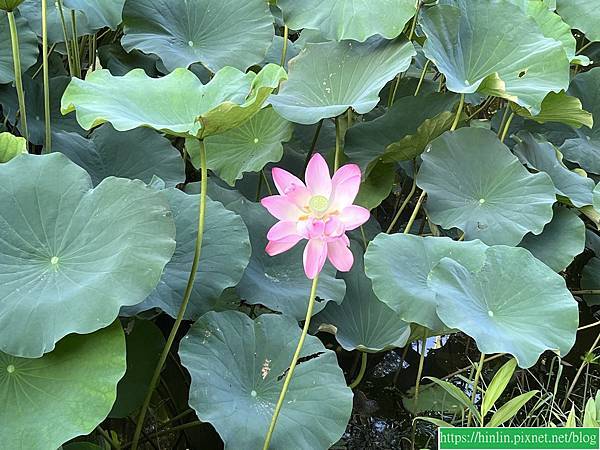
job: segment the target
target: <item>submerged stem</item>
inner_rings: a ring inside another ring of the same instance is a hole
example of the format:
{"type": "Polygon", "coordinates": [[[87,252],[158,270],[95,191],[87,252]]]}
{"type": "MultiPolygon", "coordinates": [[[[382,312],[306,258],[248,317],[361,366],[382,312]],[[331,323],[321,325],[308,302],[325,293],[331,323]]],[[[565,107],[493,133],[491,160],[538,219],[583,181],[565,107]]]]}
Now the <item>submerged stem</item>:
{"type": "Polygon", "coordinates": [[[47,0],[42,0],[42,54],[44,97],[45,132],[45,144],[41,153],[46,154],[51,152],[51,129],[50,106],[49,66],[48,55],[48,40],[47,17],[47,0]]]}
{"type": "Polygon", "coordinates": [[[313,279],[311,289],[306,316],[305,323],[288,371],[286,375],[282,389],[272,417],[271,421],[265,440],[263,447],[263,450],[267,450],[269,448],[272,437],[283,402],[293,375],[301,351],[310,325],[316,296],[316,292],[319,276],[318,275],[313,279]]]}
{"type": "Polygon", "coordinates": [[[23,131],[23,135],[27,141],[29,140],[27,122],[25,99],[25,94],[23,89],[20,56],[20,50],[18,34],[14,13],[13,11],[7,11],[11,38],[12,49],[14,68],[15,80],[15,84],[17,92],[19,107],[19,112],[23,131]]]}
{"type": "Polygon", "coordinates": [[[359,372],[356,378],[355,379],[349,386],[350,389],[354,389],[355,387],[359,385],[363,378],[366,371],[368,354],[365,352],[361,352],[361,364],[359,372]]]}
{"type": "Polygon", "coordinates": [[[179,311],[157,365],[156,366],[138,418],[132,446],[133,450],[137,449],[145,418],[152,396],[167,358],[185,314],[186,309],[190,299],[198,268],[201,253],[205,219],[208,173],[207,174],[206,152],[203,140],[200,140],[201,182],[201,188],[199,199],[198,227],[195,245],[195,250],[191,269],[188,280],[179,311]]]}

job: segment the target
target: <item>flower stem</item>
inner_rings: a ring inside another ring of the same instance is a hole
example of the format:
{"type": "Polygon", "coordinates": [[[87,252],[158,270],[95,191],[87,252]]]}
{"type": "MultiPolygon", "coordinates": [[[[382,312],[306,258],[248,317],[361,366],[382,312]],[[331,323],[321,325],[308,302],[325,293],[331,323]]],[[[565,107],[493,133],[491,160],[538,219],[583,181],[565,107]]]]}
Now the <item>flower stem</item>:
{"type": "Polygon", "coordinates": [[[47,0],[42,0],[42,54],[44,97],[45,132],[45,144],[41,153],[46,154],[51,152],[51,128],[50,105],[49,67],[48,54],[48,38],[47,15],[47,0]]]}
{"type": "Polygon", "coordinates": [[[310,324],[314,307],[319,276],[318,275],[313,279],[311,289],[306,316],[305,323],[288,371],[286,375],[282,389],[272,417],[271,421],[265,440],[263,447],[263,450],[267,450],[269,448],[272,437],[283,402],[288,389],[307,334],[310,324]]]}
{"type": "MultiPolygon", "coordinates": [[[[476,399],[477,389],[481,374],[482,368],[484,364],[485,360],[485,353],[481,352],[480,359],[476,369],[475,375],[472,388],[471,401],[474,405],[476,399]]],[[[467,426],[470,426],[472,418],[472,413],[470,409],[469,410],[467,420],[467,426]]],[[[484,426],[481,422],[480,426],[484,426]]],[[[483,422],[483,416],[482,419],[482,423],[483,422]]]]}
{"type": "Polygon", "coordinates": [[[187,284],[179,311],[177,317],[166,342],[158,363],[155,368],[147,393],[138,418],[132,446],[133,450],[137,449],[145,418],[153,393],[160,377],[161,372],[175,339],[180,326],[183,320],[186,309],[190,299],[198,268],[201,252],[205,220],[207,187],[208,175],[207,171],[206,154],[205,146],[203,140],[200,140],[201,184],[201,188],[199,199],[198,229],[196,238],[194,255],[192,265],[187,284]]]}
{"type": "Polygon", "coordinates": [[[285,64],[287,52],[288,43],[289,29],[287,25],[284,25],[283,44],[281,59],[280,66],[284,68],[285,64]]]}
{"type": "Polygon", "coordinates": [[[363,378],[366,371],[368,354],[365,352],[361,352],[361,364],[359,372],[356,378],[355,379],[349,386],[350,389],[354,389],[355,387],[359,385],[363,378]]]}
{"type": "Polygon", "coordinates": [[[452,131],[456,130],[457,127],[460,120],[460,116],[461,116],[464,105],[465,98],[464,94],[461,94],[460,99],[459,105],[457,110],[455,118],[450,130],[452,131]]]}
{"type": "Polygon", "coordinates": [[[13,11],[7,11],[11,38],[12,49],[14,68],[15,80],[15,84],[17,92],[19,107],[19,112],[23,131],[23,135],[28,142],[28,136],[27,121],[25,100],[25,96],[23,88],[20,55],[20,51],[18,33],[14,13],[13,11]]]}

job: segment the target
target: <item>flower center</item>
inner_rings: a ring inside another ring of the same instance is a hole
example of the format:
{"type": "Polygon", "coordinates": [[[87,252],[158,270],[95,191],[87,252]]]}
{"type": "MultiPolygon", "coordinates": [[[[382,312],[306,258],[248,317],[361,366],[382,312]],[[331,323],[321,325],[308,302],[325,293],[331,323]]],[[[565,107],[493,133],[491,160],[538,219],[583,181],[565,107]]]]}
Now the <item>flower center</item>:
{"type": "Polygon", "coordinates": [[[309,201],[309,206],[312,211],[318,214],[324,213],[327,209],[329,205],[329,200],[325,197],[320,195],[316,195],[311,197],[309,201]]]}

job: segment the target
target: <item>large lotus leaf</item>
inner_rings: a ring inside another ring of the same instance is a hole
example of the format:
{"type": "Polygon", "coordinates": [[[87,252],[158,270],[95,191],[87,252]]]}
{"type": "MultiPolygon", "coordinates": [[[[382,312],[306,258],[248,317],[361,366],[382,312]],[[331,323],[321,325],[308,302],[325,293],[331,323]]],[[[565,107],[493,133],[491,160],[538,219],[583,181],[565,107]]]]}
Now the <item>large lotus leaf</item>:
{"type": "Polygon", "coordinates": [[[366,274],[373,281],[373,289],[378,298],[399,314],[405,321],[422,325],[432,330],[439,330],[444,328],[436,313],[436,294],[427,286],[427,278],[430,271],[442,258],[449,257],[472,269],[479,267],[482,263],[486,246],[479,241],[462,242],[440,237],[422,237],[413,235],[397,234],[392,235],[380,234],[369,244],[365,257],[366,274]]]}
{"type": "Polygon", "coordinates": [[[161,330],[151,321],[135,320],[127,324],[125,340],[126,344],[127,368],[124,376],[118,383],[116,400],[109,414],[110,418],[124,418],[133,413],[141,406],[150,383],[154,369],[164,348],[165,340],[161,330]]]}
{"type": "MultiPolygon", "coordinates": [[[[450,128],[450,125],[429,139],[430,135],[427,131],[431,129],[431,124],[438,123],[442,114],[451,112],[458,100],[458,95],[450,93],[434,93],[423,96],[409,96],[397,99],[389,110],[384,114],[371,121],[359,123],[349,129],[345,137],[344,153],[348,156],[351,161],[359,165],[365,174],[369,173],[372,168],[380,161],[391,162],[413,158],[422,152],[429,141],[450,128]]],[[[454,115],[450,114],[453,121],[454,115]]]]}
{"type": "Polygon", "coordinates": [[[563,143],[560,149],[567,160],[578,163],[583,169],[596,174],[600,174],[600,130],[600,67],[578,75],[573,80],[569,88],[569,94],[578,97],[581,101],[584,109],[591,112],[594,118],[594,125],[591,130],[586,128],[576,129],[577,137],[568,139],[563,143]]]}
{"type": "Polygon", "coordinates": [[[354,264],[350,272],[340,274],[346,283],[346,294],[341,305],[330,302],[325,309],[316,316],[314,320],[321,330],[333,332],[337,340],[344,349],[351,351],[356,349],[368,352],[378,352],[396,347],[402,347],[406,344],[411,332],[409,323],[403,321],[400,314],[394,311],[376,297],[373,291],[370,279],[365,276],[362,249],[357,245],[352,244],[352,249],[355,259],[354,264]]]}
{"type": "Polygon", "coordinates": [[[573,212],[566,208],[560,208],[555,211],[552,221],[545,226],[543,232],[539,235],[527,234],[519,245],[527,249],[537,258],[557,272],[564,270],[574,259],[578,255],[583,252],[585,245],[585,225],[581,219],[573,212]]]}
{"type": "Polygon", "coordinates": [[[429,274],[429,285],[439,296],[437,311],[440,318],[447,326],[458,329],[474,338],[480,351],[484,353],[509,353],[515,357],[520,367],[527,368],[535,364],[540,355],[547,350],[553,350],[564,356],[574,344],[577,331],[579,315],[577,303],[566,287],[565,280],[523,248],[499,246],[486,249],[484,263],[475,270],[467,268],[450,258],[444,258],[429,274]]]}
{"type": "Polygon", "coordinates": [[[222,134],[208,137],[205,141],[208,168],[212,170],[232,187],[237,180],[242,178],[244,172],[256,172],[261,170],[267,163],[279,161],[283,155],[283,143],[291,139],[293,128],[292,124],[280,116],[271,108],[265,108],[241,125],[222,134]]]}
{"type": "Polygon", "coordinates": [[[271,93],[286,76],[285,71],[280,66],[269,64],[257,74],[252,72],[244,73],[232,67],[227,67],[219,71],[209,83],[204,84],[188,69],[177,69],[163,78],[149,78],[142,69],[136,69],[121,77],[113,77],[107,69],[93,72],[84,80],[74,78],[63,94],[61,109],[63,115],[76,110],[78,123],[87,130],[108,121],[119,131],[125,131],[144,126],[175,135],[204,137],[224,132],[240,125],[257,113],[271,93]]]}
{"type": "MultiPolygon", "coordinates": [[[[30,29],[26,20],[17,13],[15,19],[17,29],[20,51],[19,51],[21,67],[21,71],[24,72],[36,63],[38,55],[38,42],[36,34],[30,29]]],[[[10,83],[15,80],[15,76],[13,60],[12,43],[9,28],[8,16],[3,13],[0,14],[5,17],[0,18],[0,84],[10,83]]]]}
{"type": "Polygon", "coordinates": [[[557,195],[568,198],[574,206],[581,207],[592,204],[592,192],[595,185],[593,180],[574,171],[569,170],[562,161],[562,156],[558,150],[549,142],[540,136],[534,136],[527,132],[519,132],[517,136],[518,144],[514,147],[514,151],[518,158],[527,166],[532,169],[547,173],[553,181],[557,195]]]}
{"type": "MultiPolygon", "coordinates": [[[[23,83],[27,115],[28,133],[29,141],[36,145],[43,145],[45,141],[45,124],[43,82],[43,77],[39,76],[34,79],[27,75],[23,75],[23,83]]],[[[60,99],[62,94],[70,81],[70,76],[59,76],[49,79],[50,95],[51,127],[54,132],[63,131],[73,133],[82,133],[81,129],[73,116],[64,117],[60,112],[60,99]]],[[[16,123],[19,106],[16,90],[12,85],[0,85],[0,101],[4,114],[12,124],[16,123]]],[[[22,135],[24,133],[20,119],[16,125],[22,135]]]]}
{"type": "Polygon", "coordinates": [[[105,27],[115,30],[122,21],[122,13],[125,0],[64,0],[63,3],[65,7],[75,10],[81,11],[85,14],[88,24],[92,30],[98,30],[105,27]]]}
{"type": "Polygon", "coordinates": [[[338,41],[345,40],[353,40],[362,42],[374,35],[379,35],[389,39],[396,38],[403,30],[406,24],[416,14],[416,2],[412,0],[361,0],[349,2],[345,0],[306,0],[302,1],[290,0],[278,0],[277,5],[282,11],[285,24],[294,30],[307,29],[319,30],[325,38],[338,41]]]}
{"type": "Polygon", "coordinates": [[[157,54],[162,60],[169,71],[179,67],[187,67],[194,62],[201,62],[212,71],[216,72],[226,66],[230,66],[243,70],[262,61],[273,39],[274,34],[273,19],[265,0],[128,0],[123,11],[124,33],[121,44],[128,52],[134,48],[144,52],[157,54]]]}
{"type": "Polygon", "coordinates": [[[286,119],[301,124],[317,123],[320,119],[338,116],[350,108],[361,114],[369,112],[377,105],[379,98],[378,94],[388,81],[408,68],[412,58],[416,54],[412,43],[403,40],[387,41],[377,38],[372,38],[362,44],[352,41],[316,43],[307,44],[297,57],[289,62],[289,80],[283,84],[278,94],[269,99],[277,112],[286,119]]]}
{"type": "Polygon", "coordinates": [[[464,231],[466,240],[479,239],[489,245],[499,244],[517,245],[527,232],[539,234],[552,217],[552,206],[555,201],[554,186],[549,176],[544,173],[530,174],[505,145],[500,142],[494,133],[482,128],[463,128],[453,132],[447,132],[432,142],[429,148],[422,155],[423,162],[417,178],[417,183],[427,194],[427,211],[432,221],[447,229],[457,227],[464,231]]]}
{"type": "MultiPolygon", "coordinates": [[[[302,263],[302,255],[305,243],[301,242],[292,249],[279,255],[272,257],[265,252],[267,241],[266,235],[270,227],[276,223],[276,219],[272,218],[260,204],[249,201],[235,191],[228,190],[211,184],[209,188],[210,197],[224,204],[226,208],[240,215],[248,228],[252,250],[250,261],[237,288],[238,293],[247,303],[264,305],[271,309],[301,320],[305,318],[311,281],[306,278],[302,263]]],[[[344,297],[345,289],[344,281],[336,278],[337,271],[331,264],[326,263],[320,275],[317,290],[318,299],[315,304],[313,315],[321,311],[330,300],[340,303],[344,297]]]]}
{"type": "MultiPolygon", "coordinates": [[[[48,40],[50,44],[61,43],[65,41],[59,10],[58,2],[52,1],[47,1],[47,18],[48,40]]],[[[30,26],[38,36],[42,37],[42,0],[26,0],[18,7],[21,13],[27,20],[30,26]]],[[[66,7],[63,0],[63,12],[68,35],[68,39],[72,39],[72,11],[75,11],[75,20],[77,36],[79,37],[94,33],[88,22],[86,15],[83,11],[76,11],[66,7]]]]}
{"type": "Polygon", "coordinates": [[[148,184],[152,181],[153,176],[159,176],[169,188],[185,181],[185,169],[183,160],[179,152],[171,145],[170,141],[153,130],[141,128],[125,132],[115,131],[110,124],[106,124],[94,131],[90,141],[78,135],[68,134],[61,134],[54,141],[53,149],[64,154],[90,174],[93,184],[97,185],[104,179],[110,176],[141,180],[148,184]]]}
{"type": "Polygon", "coordinates": [[[119,322],[90,335],[70,335],[59,343],[54,351],[37,359],[28,359],[16,357],[0,352],[0,397],[6,407],[0,408],[0,433],[3,449],[55,449],[72,438],[92,432],[107,416],[115,400],[118,381],[123,377],[126,368],[125,341],[119,322]]]}
{"type": "Polygon", "coordinates": [[[70,333],[90,333],[108,325],[117,317],[120,307],[140,303],[158,284],[163,269],[175,250],[175,227],[167,203],[160,194],[145,186],[142,182],[110,177],[93,189],[89,175],[59,152],[43,156],[23,155],[0,166],[0,225],[3,251],[0,255],[0,347],[2,351],[18,356],[37,357],[53,349],[56,342],[70,333]]]}
{"type": "Polygon", "coordinates": [[[532,116],[526,108],[512,105],[516,113],[526,118],[531,119],[541,124],[549,122],[562,123],[573,127],[578,128],[584,125],[591,129],[593,125],[593,115],[587,111],[583,110],[581,102],[578,98],[569,96],[566,92],[562,91],[558,93],[551,92],[546,96],[541,105],[541,109],[539,114],[532,116]]]}
{"type": "Polygon", "coordinates": [[[27,141],[22,137],[17,137],[8,132],[0,133],[0,163],[4,163],[9,161],[17,156],[21,154],[28,153],[27,146],[27,141]]]}
{"type": "Polygon", "coordinates": [[[575,59],[577,41],[571,32],[571,27],[561,19],[561,17],[550,10],[546,4],[539,0],[508,0],[513,4],[518,6],[524,12],[534,20],[545,37],[555,39],[561,43],[570,62],[575,59]]]}
{"type": "MultiPolygon", "coordinates": [[[[246,226],[240,217],[227,209],[220,203],[209,198],[207,202],[204,235],[201,256],[185,318],[194,320],[213,308],[226,288],[234,286],[239,282],[250,258],[251,249],[246,226]]],[[[198,211],[199,203],[197,195],[189,195],[176,189],[162,191],[168,200],[175,220],[177,246],[172,259],[167,265],[156,289],[140,304],[127,309],[128,313],[145,311],[154,308],[158,308],[175,318],[181,305],[193,260],[198,223],[198,211]]]]}
{"type": "Polygon", "coordinates": [[[596,0],[557,0],[556,5],[558,14],[568,23],[574,28],[579,30],[585,33],[587,39],[594,42],[600,41],[600,28],[598,25],[600,22],[600,9],[596,0]]]}
{"type": "MultiPolygon", "coordinates": [[[[181,342],[179,353],[182,363],[191,374],[190,405],[197,413],[200,420],[212,423],[225,443],[225,448],[252,450],[261,449],[283,382],[284,374],[288,368],[301,331],[294,319],[285,316],[265,314],[253,321],[242,313],[231,311],[221,313],[209,312],[193,325],[188,334],[181,342]]],[[[312,450],[327,449],[337,441],[344,432],[352,410],[352,392],[347,386],[333,351],[326,349],[316,337],[308,335],[300,355],[300,360],[289,387],[273,436],[272,449],[288,448],[312,450]]]]}
{"type": "MultiPolygon", "coordinates": [[[[587,263],[583,269],[581,279],[581,289],[600,290],[600,257],[592,257],[587,263]]],[[[584,298],[587,304],[591,306],[600,305],[600,295],[585,295],[584,298]]]]}
{"type": "Polygon", "coordinates": [[[425,54],[445,76],[448,89],[460,93],[479,93],[505,98],[526,108],[534,115],[540,111],[542,101],[549,92],[567,89],[569,81],[569,60],[561,42],[551,38],[546,38],[534,20],[526,15],[520,8],[506,0],[449,0],[445,3],[425,10],[421,17],[422,28],[427,37],[424,47],[425,54]]]}

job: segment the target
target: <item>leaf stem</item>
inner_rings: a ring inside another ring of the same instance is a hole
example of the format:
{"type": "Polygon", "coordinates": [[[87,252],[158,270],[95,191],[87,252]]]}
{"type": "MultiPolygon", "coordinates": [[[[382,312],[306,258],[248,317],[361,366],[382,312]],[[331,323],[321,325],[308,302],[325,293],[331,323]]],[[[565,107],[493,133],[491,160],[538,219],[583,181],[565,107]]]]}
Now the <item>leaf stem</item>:
{"type": "Polygon", "coordinates": [[[426,191],[422,191],[417,202],[409,220],[403,233],[404,234],[409,234],[411,228],[415,220],[420,209],[424,199],[426,195],[426,191]]]}
{"type": "Polygon", "coordinates": [[[179,311],[157,365],[156,366],[141,409],[138,418],[132,445],[133,450],[137,449],[145,418],[153,393],[155,389],[161,373],[184,317],[186,309],[190,299],[194,284],[198,268],[201,253],[205,220],[208,176],[204,141],[200,139],[201,188],[199,202],[198,227],[195,245],[195,250],[192,265],[187,284],[179,311]]]}
{"type": "Polygon", "coordinates": [[[414,94],[415,98],[418,94],[422,86],[428,67],[430,63],[430,60],[427,60],[424,66],[417,86],[415,90],[414,94]]]}
{"type": "Polygon", "coordinates": [[[48,38],[47,15],[47,0],[42,0],[42,53],[44,96],[45,133],[45,144],[41,153],[46,154],[51,152],[51,128],[50,105],[49,67],[48,54],[48,38]]]}
{"type": "Polygon", "coordinates": [[[457,127],[463,110],[465,98],[465,94],[461,94],[459,104],[454,121],[450,129],[450,131],[454,131],[457,127]]]}
{"type": "MultiPolygon", "coordinates": [[[[562,409],[564,410],[566,408],[568,400],[584,369],[588,363],[584,358],[575,376],[572,381],[570,386],[566,394],[562,404],[562,409]]],[[[600,341],[600,333],[599,333],[587,353],[593,353],[600,341]]]]}
{"type": "MultiPolygon", "coordinates": [[[[475,375],[472,388],[471,398],[471,402],[474,404],[476,398],[477,390],[478,385],[481,374],[482,368],[484,364],[485,360],[485,353],[481,352],[480,359],[476,369],[475,375]]],[[[467,420],[467,426],[469,427],[471,423],[472,419],[472,413],[470,408],[469,410],[467,420]]],[[[482,422],[479,426],[483,426],[483,417],[481,417],[482,422]]]]}
{"type": "Polygon", "coordinates": [[[339,117],[335,117],[335,129],[336,135],[335,150],[334,163],[333,172],[337,171],[339,167],[341,159],[342,147],[342,142],[341,129],[339,117]]]}
{"type": "Polygon", "coordinates": [[[416,190],[416,174],[414,174],[411,189],[403,202],[401,206],[396,213],[386,232],[388,235],[392,231],[395,225],[399,219],[401,215],[412,198],[416,190]]]}
{"type": "Polygon", "coordinates": [[[319,275],[318,275],[313,279],[310,294],[306,316],[304,326],[288,371],[286,375],[282,389],[272,417],[271,421],[265,440],[263,447],[263,450],[268,450],[281,408],[290,383],[309,328],[315,301],[319,275]]]}
{"type": "Polygon", "coordinates": [[[425,328],[423,334],[421,347],[421,351],[416,381],[415,383],[414,404],[417,405],[420,389],[420,384],[422,376],[424,365],[425,354],[427,345],[427,341],[428,333],[427,328],[425,328]]]}
{"type": "Polygon", "coordinates": [[[288,43],[289,29],[287,25],[284,25],[283,44],[281,59],[280,66],[283,67],[285,66],[285,62],[286,60],[288,43]]]}
{"type": "Polygon", "coordinates": [[[512,112],[511,113],[506,122],[502,131],[500,138],[501,142],[503,142],[507,135],[511,124],[515,114],[516,113],[512,112]]]}
{"type": "Polygon", "coordinates": [[[572,294],[577,295],[600,295],[600,290],[590,289],[588,290],[583,290],[571,291],[572,294]]]}
{"type": "Polygon", "coordinates": [[[70,42],[68,35],[64,13],[63,7],[62,0],[57,0],[58,10],[60,18],[61,25],[65,42],[65,44],[70,75],[73,77],[75,76],[75,70],[72,57],[72,52],[70,42]]]}
{"type": "Polygon", "coordinates": [[[305,172],[311,157],[315,151],[317,142],[322,128],[324,119],[321,119],[318,123],[317,127],[314,134],[309,151],[305,159],[304,165],[303,168],[303,172],[305,172]]]}
{"type": "Polygon", "coordinates": [[[354,389],[355,387],[359,385],[363,378],[366,371],[368,355],[366,352],[361,352],[361,364],[359,372],[356,378],[355,379],[349,386],[350,389],[354,389]]]}
{"type": "Polygon", "coordinates": [[[74,64],[75,76],[80,78],[81,74],[81,66],[79,52],[79,45],[77,37],[77,28],[76,11],[71,9],[72,36],[73,52],[72,56],[74,64]]]}
{"type": "Polygon", "coordinates": [[[29,140],[27,124],[27,120],[25,98],[22,81],[22,71],[20,57],[20,50],[18,34],[14,13],[13,11],[7,11],[9,24],[12,48],[13,59],[15,80],[15,84],[17,92],[19,107],[19,115],[22,123],[23,135],[27,141],[29,140]]]}

